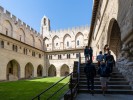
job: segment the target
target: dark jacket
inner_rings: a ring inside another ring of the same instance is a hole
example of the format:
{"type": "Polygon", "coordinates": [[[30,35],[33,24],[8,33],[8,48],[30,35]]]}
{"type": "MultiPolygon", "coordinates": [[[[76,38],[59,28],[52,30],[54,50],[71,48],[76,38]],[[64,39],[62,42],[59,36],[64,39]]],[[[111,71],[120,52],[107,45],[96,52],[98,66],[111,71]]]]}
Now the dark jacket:
{"type": "Polygon", "coordinates": [[[87,63],[84,68],[84,71],[88,78],[89,77],[90,78],[94,78],[96,75],[96,69],[94,65],[92,64],[87,63]]]}
{"type": "Polygon", "coordinates": [[[84,49],[84,54],[85,56],[89,56],[89,49],[87,48],[84,49]]]}

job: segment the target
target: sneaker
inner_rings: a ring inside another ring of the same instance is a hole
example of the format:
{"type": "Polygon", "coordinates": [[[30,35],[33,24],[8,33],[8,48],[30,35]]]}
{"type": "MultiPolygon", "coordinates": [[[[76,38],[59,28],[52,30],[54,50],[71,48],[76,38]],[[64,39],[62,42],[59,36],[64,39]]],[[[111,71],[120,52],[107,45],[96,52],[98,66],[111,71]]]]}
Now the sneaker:
{"type": "Polygon", "coordinates": [[[103,90],[103,96],[105,96],[105,92],[103,90]]]}
{"type": "Polygon", "coordinates": [[[91,93],[93,97],[94,95],[94,90],[91,90],[91,93]]]}

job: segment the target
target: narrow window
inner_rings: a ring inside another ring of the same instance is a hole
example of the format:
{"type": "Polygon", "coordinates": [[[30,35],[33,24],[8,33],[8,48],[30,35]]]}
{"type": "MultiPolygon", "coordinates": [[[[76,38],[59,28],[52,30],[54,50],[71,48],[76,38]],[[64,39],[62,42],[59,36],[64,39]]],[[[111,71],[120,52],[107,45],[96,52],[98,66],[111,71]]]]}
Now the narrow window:
{"type": "Polygon", "coordinates": [[[8,29],[6,29],[6,35],[8,35],[8,29]]]}
{"type": "Polygon", "coordinates": [[[14,52],[15,47],[13,44],[12,49],[14,52]]]}
{"type": "Polygon", "coordinates": [[[1,41],[1,48],[4,48],[4,41],[1,41]]]}
{"type": "Polygon", "coordinates": [[[79,58],[79,54],[76,54],[76,58],[79,58]]]}
{"type": "Polygon", "coordinates": [[[21,40],[21,34],[20,36],[20,42],[21,40]]]}
{"type": "Polygon", "coordinates": [[[67,42],[67,47],[69,47],[69,42],[67,42]]]}
{"type": "Polygon", "coordinates": [[[79,40],[77,40],[77,44],[79,47],[79,40]]]}
{"type": "Polygon", "coordinates": [[[17,52],[18,51],[18,47],[16,46],[15,45],[16,49],[15,51],[17,52]]]}
{"type": "Polygon", "coordinates": [[[56,46],[58,46],[58,43],[56,43],[56,46]]]}
{"type": "Polygon", "coordinates": [[[41,54],[39,54],[39,58],[41,58],[41,54]]]}

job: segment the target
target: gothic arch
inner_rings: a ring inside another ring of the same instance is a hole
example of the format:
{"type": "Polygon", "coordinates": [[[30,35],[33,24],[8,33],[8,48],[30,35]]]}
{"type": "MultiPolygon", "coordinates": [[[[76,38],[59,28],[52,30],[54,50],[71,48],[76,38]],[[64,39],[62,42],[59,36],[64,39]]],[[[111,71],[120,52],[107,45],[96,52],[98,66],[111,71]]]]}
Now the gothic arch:
{"type": "Polygon", "coordinates": [[[121,35],[120,28],[118,24],[117,19],[116,21],[113,17],[110,21],[108,29],[107,40],[107,44],[108,44],[110,49],[117,58],[119,51],[120,53],[121,45],[121,35]]]}
{"type": "Polygon", "coordinates": [[[56,67],[54,65],[50,65],[49,69],[48,70],[48,76],[53,76],[51,77],[56,76],[56,67]]]}
{"type": "Polygon", "coordinates": [[[70,69],[69,69],[68,65],[64,64],[61,66],[60,73],[60,75],[63,76],[65,76],[69,74],[70,73],[70,69]]]}
{"type": "Polygon", "coordinates": [[[37,68],[37,77],[42,77],[43,75],[43,69],[42,65],[39,65],[37,68]]]}
{"type": "Polygon", "coordinates": [[[53,50],[60,49],[60,40],[58,36],[56,35],[55,35],[52,40],[52,42],[53,50]]]}
{"type": "Polygon", "coordinates": [[[64,49],[71,48],[71,36],[69,34],[65,34],[63,38],[63,47],[64,49]]]}
{"type": "Polygon", "coordinates": [[[7,74],[7,80],[18,80],[20,77],[20,64],[17,62],[19,61],[17,61],[13,59],[14,60],[10,60],[7,65],[6,76],[7,74]]]}
{"type": "Polygon", "coordinates": [[[35,39],[33,35],[31,33],[30,37],[31,35],[31,41],[28,42],[34,47],[35,45],[35,39]]]}
{"type": "Polygon", "coordinates": [[[25,69],[25,78],[27,79],[35,77],[34,76],[34,69],[33,64],[29,62],[29,63],[26,64],[25,69]]]}
{"type": "Polygon", "coordinates": [[[41,40],[37,38],[36,43],[36,47],[39,47],[37,48],[42,49],[42,41],[41,40]]]}
{"type": "Polygon", "coordinates": [[[25,42],[25,33],[23,29],[21,28],[19,29],[18,40],[19,40],[23,42],[25,42]]]}
{"type": "Polygon", "coordinates": [[[3,24],[4,28],[4,34],[9,36],[12,37],[13,35],[13,27],[9,20],[5,20],[3,24]]]}
{"type": "Polygon", "coordinates": [[[75,47],[77,48],[85,46],[84,45],[84,35],[80,32],[78,32],[75,37],[75,47]]]}
{"type": "Polygon", "coordinates": [[[48,50],[49,46],[50,48],[49,41],[49,40],[46,36],[43,40],[43,44],[44,48],[43,46],[44,50],[48,50]]]}

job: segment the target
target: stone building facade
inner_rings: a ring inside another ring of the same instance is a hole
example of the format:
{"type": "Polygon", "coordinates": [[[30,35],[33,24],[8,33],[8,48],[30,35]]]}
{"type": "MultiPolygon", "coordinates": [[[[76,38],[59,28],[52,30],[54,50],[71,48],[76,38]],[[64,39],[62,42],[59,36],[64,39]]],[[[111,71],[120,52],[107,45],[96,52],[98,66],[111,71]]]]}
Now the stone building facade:
{"type": "Polygon", "coordinates": [[[74,61],[78,60],[79,53],[81,53],[82,58],[84,56],[83,53],[84,46],[86,46],[88,42],[88,40],[89,26],[77,27],[69,29],[53,31],[50,30],[50,21],[45,15],[42,19],[41,22],[40,33],[39,33],[28,25],[6,10],[5,11],[3,7],[0,7],[0,81],[5,80],[14,80],[37,77],[52,76],[62,76],[66,75],[71,72],[72,72],[73,68],[74,61]]]}
{"type": "Polygon", "coordinates": [[[93,12],[90,30],[90,35],[88,43],[90,45],[93,47],[95,56],[102,50],[103,51],[104,46],[107,44],[115,57],[116,61],[116,65],[121,72],[125,75],[132,85],[133,81],[133,12],[132,14],[133,8],[133,0],[94,0],[94,3],[93,12]]]}

